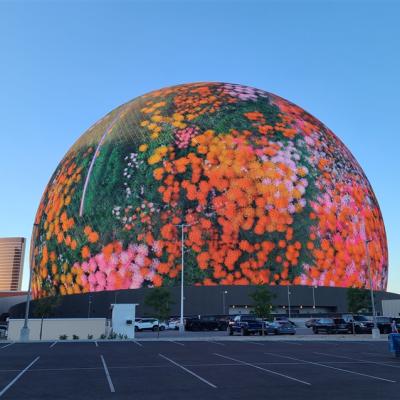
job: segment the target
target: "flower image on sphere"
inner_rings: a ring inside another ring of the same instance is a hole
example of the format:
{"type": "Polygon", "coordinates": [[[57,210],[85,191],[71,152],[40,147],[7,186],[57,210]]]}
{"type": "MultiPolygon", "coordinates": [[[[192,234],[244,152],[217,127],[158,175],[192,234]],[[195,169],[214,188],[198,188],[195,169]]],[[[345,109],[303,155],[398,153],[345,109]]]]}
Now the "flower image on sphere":
{"type": "Polygon", "coordinates": [[[241,85],[222,83],[194,83],[170,87],[143,95],[115,109],[85,132],[66,154],[48,183],[35,219],[37,226],[34,244],[33,294],[35,298],[47,296],[158,286],[171,286],[180,284],[181,256],[181,224],[185,224],[185,284],[192,285],[306,285],[368,288],[369,282],[365,236],[370,240],[368,245],[373,289],[386,290],[388,270],[387,244],[383,219],[373,191],[360,166],[342,142],[322,123],[301,108],[271,93],[241,85]]]}

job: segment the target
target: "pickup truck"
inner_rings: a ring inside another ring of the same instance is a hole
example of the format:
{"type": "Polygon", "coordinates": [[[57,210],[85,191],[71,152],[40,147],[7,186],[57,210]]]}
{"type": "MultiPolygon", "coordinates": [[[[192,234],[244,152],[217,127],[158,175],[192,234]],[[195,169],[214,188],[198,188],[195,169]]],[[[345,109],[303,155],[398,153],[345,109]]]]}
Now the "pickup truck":
{"type": "MultiPolygon", "coordinates": [[[[247,336],[251,334],[257,334],[261,335],[263,330],[263,326],[264,322],[252,315],[239,315],[234,318],[233,322],[229,326],[228,331],[231,336],[237,333],[241,334],[243,336],[247,336]]],[[[265,330],[265,324],[264,327],[265,330]]]]}

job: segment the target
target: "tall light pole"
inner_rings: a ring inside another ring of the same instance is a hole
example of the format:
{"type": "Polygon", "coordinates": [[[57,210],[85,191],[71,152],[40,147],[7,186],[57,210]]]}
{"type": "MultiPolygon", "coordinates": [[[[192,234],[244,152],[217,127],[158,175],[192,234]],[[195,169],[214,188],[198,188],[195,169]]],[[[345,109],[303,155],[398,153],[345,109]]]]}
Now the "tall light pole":
{"type": "Polygon", "coordinates": [[[34,253],[34,242],[36,235],[38,224],[34,223],[32,233],[30,244],[30,262],[29,269],[30,267],[29,276],[28,289],[26,301],[25,314],[24,324],[20,331],[20,341],[29,341],[29,337],[30,331],[28,325],[29,311],[30,307],[32,279],[32,275],[34,267],[34,260],[35,262],[34,253]]]}
{"type": "Polygon", "coordinates": [[[226,306],[225,302],[226,298],[225,297],[228,292],[229,291],[226,290],[222,291],[222,314],[225,315],[226,306]]]}
{"type": "Polygon", "coordinates": [[[87,316],[88,320],[90,318],[91,310],[91,306],[92,300],[91,293],[89,293],[88,298],[88,318],[87,316]]]}
{"type": "Polygon", "coordinates": [[[290,289],[290,285],[288,285],[287,288],[288,304],[288,310],[289,320],[291,317],[291,303],[290,296],[291,294],[290,289]]]}
{"type": "Polygon", "coordinates": [[[183,223],[178,225],[181,229],[181,288],[180,309],[180,317],[179,330],[180,334],[184,334],[185,330],[184,323],[184,228],[191,225],[183,224],[183,223]]]}
{"type": "Polygon", "coordinates": [[[380,332],[377,326],[376,313],[374,297],[372,277],[371,268],[371,263],[368,246],[369,241],[366,236],[365,224],[365,220],[362,220],[361,228],[361,232],[362,238],[364,242],[366,257],[369,280],[370,292],[372,308],[373,316],[373,323],[372,336],[375,340],[380,338],[380,332]]]}
{"type": "Polygon", "coordinates": [[[312,288],[313,304],[313,308],[315,311],[316,307],[315,294],[315,289],[318,287],[313,285],[312,288]]]}

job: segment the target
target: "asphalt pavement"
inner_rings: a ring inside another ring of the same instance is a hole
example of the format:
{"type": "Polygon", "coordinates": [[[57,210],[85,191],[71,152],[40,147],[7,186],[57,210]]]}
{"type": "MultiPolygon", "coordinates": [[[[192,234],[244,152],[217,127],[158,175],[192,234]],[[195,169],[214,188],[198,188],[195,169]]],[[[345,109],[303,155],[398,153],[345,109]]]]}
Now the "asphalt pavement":
{"type": "Polygon", "coordinates": [[[0,345],[0,399],[97,399],[137,399],[141,400],[160,399],[192,400],[235,399],[263,399],[267,398],[288,399],[357,399],[370,400],[399,398],[400,388],[400,360],[389,353],[387,343],[383,341],[348,341],[344,342],[332,340],[303,342],[289,339],[279,341],[250,339],[230,341],[222,338],[194,341],[186,341],[175,338],[153,341],[77,342],[10,343],[0,345]]]}

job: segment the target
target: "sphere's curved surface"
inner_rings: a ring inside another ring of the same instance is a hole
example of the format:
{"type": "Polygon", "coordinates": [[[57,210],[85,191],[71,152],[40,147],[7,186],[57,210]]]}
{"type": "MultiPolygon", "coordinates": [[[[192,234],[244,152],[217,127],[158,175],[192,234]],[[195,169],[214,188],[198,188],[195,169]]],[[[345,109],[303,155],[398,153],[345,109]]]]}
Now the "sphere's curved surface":
{"type": "Polygon", "coordinates": [[[380,210],[372,189],[360,166],[342,142],[319,121],[299,107],[273,94],[245,86],[222,83],[193,83],[162,89],[139,97],[117,108],[89,129],[70,149],[53,174],[41,201],[36,218],[37,229],[34,242],[33,294],[35,298],[57,294],[66,294],[178,284],[180,280],[181,256],[181,223],[185,224],[185,276],[187,285],[245,285],[249,284],[369,287],[369,281],[363,225],[368,236],[373,288],[386,290],[388,268],[386,235],[380,210]]]}

